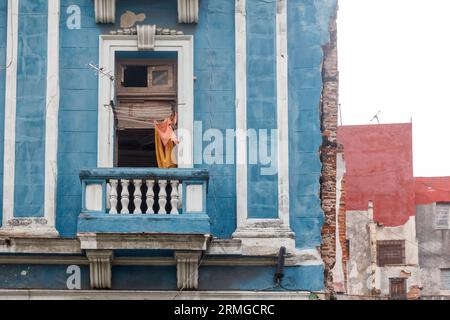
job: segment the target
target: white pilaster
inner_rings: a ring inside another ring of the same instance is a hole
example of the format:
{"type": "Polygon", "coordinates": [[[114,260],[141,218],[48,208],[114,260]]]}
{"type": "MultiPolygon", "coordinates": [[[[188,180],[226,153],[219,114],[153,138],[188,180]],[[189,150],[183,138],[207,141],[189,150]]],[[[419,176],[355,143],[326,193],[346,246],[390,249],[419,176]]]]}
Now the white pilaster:
{"type": "Polygon", "coordinates": [[[48,38],[47,61],[47,80],[45,134],[45,197],[44,202],[45,218],[47,221],[47,228],[55,228],[56,208],[57,172],[57,157],[58,135],[58,120],[60,96],[59,89],[59,31],[60,9],[60,0],[48,0],[48,38]]]}
{"type": "Polygon", "coordinates": [[[277,49],[276,53],[277,77],[277,116],[278,138],[278,216],[282,221],[284,226],[289,227],[289,137],[288,124],[289,119],[288,100],[288,61],[287,38],[287,0],[277,0],[276,28],[276,37],[277,49]]]}
{"type": "Polygon", "coordinates": [[[4,144],[4,167],[3,190],[3,217],[2,230],[8,225],[8,221],[12,220],[14,215],[14,189],[15,167],[15,135],[16,111],[17,68],[18,42],[18,22],[19,0],[8,0],[7,37],[6,71],[5,98],[5,121],[4,144]]]}
{"type": "Polygon", "coordinates": [[[237,210],[237,227],[239,228],[244,226],[246,222],[248,214],[247,197],[247,140],[246,136],[247,126],[247,67],[246,22],[246,0],[236,0],[235,5],[235,29],[236,63],[236,153],[236,188],[237,210]]]}
{"type": "Polygon", "coordinates": [[[48,0],[48,25],[47,88],[46,113],[45,164],[44,217],[32,218],[14,218],[15,144],[16,105],[18,49],[18,28],[19,0],[8,0],[8,18],[7,55],[8,67],[6,71],[5,127],[4,164],[3,216],[2,227],[0,231],[1,235],[28,237],[54,237],[59,236],[55,228],[56,174],[57,142],[59,95],[59,16],[60,0],[48,0]]]}

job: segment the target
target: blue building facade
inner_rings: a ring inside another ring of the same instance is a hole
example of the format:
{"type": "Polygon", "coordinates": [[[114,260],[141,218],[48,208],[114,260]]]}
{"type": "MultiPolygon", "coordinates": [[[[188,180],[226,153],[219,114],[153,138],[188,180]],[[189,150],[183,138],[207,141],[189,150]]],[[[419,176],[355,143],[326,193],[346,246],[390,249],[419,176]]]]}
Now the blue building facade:
{"type": "Polygon", "coordinates": [[[252,291],[275,297],[283,296],[308,297],[310,292],[324,292],[324,264],[320,252],[324,214],[320,198],[322,166],[320,151],[323,133],[322,112],[324,46],[331,42],[330,28],[337,10],[337,0],[0,0],[0,141],[1,175],[0,194],[0,290],[36,289],[49,294],[56,289],[87,295],[93,289],[128,290],[168,297],[180,291],[199,296],[240,297],[252,291]],[[133,164],[138,156],[131,139],[151,130],[151,120],[138,127],[136,119],[152,114],[155,102],[165,105],[175,100],[180,142],[176,151],[177,167],[165,169],[133,164]],[[284,264],[284,276],[279,281],[274,278],[278,261],[284,264]],[[129,84],[137,79],[143,69],[147,77],[143,85],[129,84]],[[278,258],[285,248],[284,260],[278,258]]]}

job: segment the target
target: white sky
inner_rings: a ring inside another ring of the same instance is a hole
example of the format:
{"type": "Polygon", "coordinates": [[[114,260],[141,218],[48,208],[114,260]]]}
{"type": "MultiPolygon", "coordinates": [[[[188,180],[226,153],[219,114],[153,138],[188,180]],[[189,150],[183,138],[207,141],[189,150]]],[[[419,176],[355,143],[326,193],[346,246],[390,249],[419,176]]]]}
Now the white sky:
{"type": "Polygon", "coordinates": [[[374,115],[381,109],[380,123],[392,123],[413,121],[414,151],[414,176],[450,176],[450,137],[449,133],[450,123],[450,0],[339,0],[338,37],[339,45],[340,99],[343,125],[368,124],[374,115]]]}

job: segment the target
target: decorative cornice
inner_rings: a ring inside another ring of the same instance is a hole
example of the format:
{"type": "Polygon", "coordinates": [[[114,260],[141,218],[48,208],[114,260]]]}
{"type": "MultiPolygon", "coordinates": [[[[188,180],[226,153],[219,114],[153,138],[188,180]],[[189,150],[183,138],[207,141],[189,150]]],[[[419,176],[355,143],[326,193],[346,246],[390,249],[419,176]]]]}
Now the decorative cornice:
{"type": "Polygon", "coordinates": [[[197,23],[199,19],[199,0],[178,0],[178,22],[181,23],[197,23]]]}
{"type": "Polygon", "coordinates": [[[116,4],[116,0],[94,0],[95,2],[95,17],[96,23],[115,23],[116,4]]]}
{"type": "MultiPolygon", "coordinates": [[[[197,23],[199,19],[199,0],[178,0],[178,23],[197,23]]],[[[115,23],[116,4],[116,0],[95,0],[95,18],[97,23],[115,23]]]]}

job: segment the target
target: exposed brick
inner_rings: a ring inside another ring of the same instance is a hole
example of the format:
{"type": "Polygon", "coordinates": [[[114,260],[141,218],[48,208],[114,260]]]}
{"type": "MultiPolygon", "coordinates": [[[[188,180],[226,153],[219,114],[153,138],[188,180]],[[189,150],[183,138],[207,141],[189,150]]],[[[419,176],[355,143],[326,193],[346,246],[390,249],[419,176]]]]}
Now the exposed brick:
{"type": "Polygon", "coordinates": [[[321,158],[323,166],[321,176],[321,194],[322,208],[324,212],[324,223],[322,229],[322,238],[321,253],[324,264],[324,286],[327,299],[336,299],[336,294],[334,290],[332,270],[336,262],[336,159],[338,150],[338,146],[336,140],[337,136],[338,116],[338,99],[339,79],[337,53],[337,32],[336,13],[331,19],[329,30],[331,35],[329,43],[323,47],[324,57],[322,69],[323,86],[321,106],[321,120],[323,143],[321,149],[321,158]]]}

